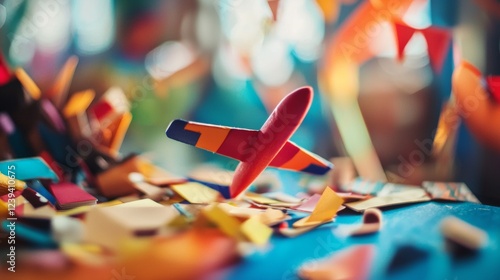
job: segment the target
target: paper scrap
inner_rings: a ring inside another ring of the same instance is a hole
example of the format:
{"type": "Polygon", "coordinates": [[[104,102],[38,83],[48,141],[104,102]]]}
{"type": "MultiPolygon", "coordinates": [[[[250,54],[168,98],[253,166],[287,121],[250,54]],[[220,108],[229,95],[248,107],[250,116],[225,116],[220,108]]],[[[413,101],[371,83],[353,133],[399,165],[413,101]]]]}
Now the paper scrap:
{"type": "Polygon", "coordinates": [[[217,201],[219,197],[219,193],[212,189],[199,183],[193,182],[189,182],[185,183],[176,185],[172,185],[171,188],[178,194],[186,200],[191,203],[208,204],[217,201]]]}
{"type": "Polygon", "coordinates": [[[304,218],[297,221],[293,224],[294,227],[298,227],[309,226],[328,222],[332,220],[336,215],[344,200],[335,193],[330,187],[326,187],[317,204],[314,210],[310,216],[304,218]]]}
{"type": "Polygon", "coordinates": [[[382,213],[379,209],[375,208],[370,208],[366,210],[365,210],[363,214],[362,223],[359,227],[356,228],[349,234],[354,236],[371,234],[379,231],[382,225],[382,213]]]}
{"type": "Polygon", "coordinates": [[[356,211],[360,212],[365,210],[369,208],[378,208],[386,206],[415,203],[420,202],[429,201],[430,199],[425,190],[417,188],[417,189],[410,190],[397,193],[386,196],[378,197],[374,197],[366,200],[347,203],[345,205],[349,208],[356,211]]]}
{"type": "Polygon", "coordinates": [[[261,222],[258,217],[251,217],[241,224],[241,231],[249,240],[255,244],[260,245],[265,245],[268,241],[272,234],[273,230],[261,222]]]}
{"type": "Polygon", "coordinates": [[[227,235],[234,238],[239,239],[241,238],[240,231],[240,226],[241,224],[238,219],[227,214],[226,212],[216,205],[210,206],[202,210],[203,215],[208,218],[208,220],[217,225],[220,230],[227,235]]]}
{"type": "MultiPolygon", "coordinates": [[[[0,173],[0,196],[4,195],[9,193],[9,188],[13,189],[14,190],[21,191],[25,189],[26,187],[26,183],[20,180],[16,180],[11,178],[8,177],[10,176],[4,175],[1,171],[0,173]]],[[[5,173],[8,174],[8,172],[5,173]]]]}
{"type": "Polygon", "coordinates": [[[452,216],[443,219],[441,223],[440,228],[443,235],[448,242],[452,242],[470,250],[476,250],[481,248],[485,246],[487,242],[487,234],[482,230],[464,221],[452,216]]]}
{"type": "Polygon", "coordinates": [[[467,201],[475,203],[481,203],[474,195],[465,183],[453,182],[432,182],[426,181],[422,183],[423,188],[428,192],[432,199],[438,199],[456,201],[467,201]]]}

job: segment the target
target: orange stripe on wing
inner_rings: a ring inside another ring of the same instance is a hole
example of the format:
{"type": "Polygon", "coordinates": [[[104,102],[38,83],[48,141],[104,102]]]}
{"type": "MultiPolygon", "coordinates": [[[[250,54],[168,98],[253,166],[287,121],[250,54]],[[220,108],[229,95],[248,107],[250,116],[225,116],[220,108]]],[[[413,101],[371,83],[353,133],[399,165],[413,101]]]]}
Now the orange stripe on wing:
{"type": "Polygon", "coordinates": [[[187,130],[200,133],[200,136],[196,144],[196,147],[208,150],[214,152],[216,152],[222,144],[226,138],[228,134],[231,129],[228,127],[213,126],[204,124],[203,126],[193,122],[189,122],[185,127],[185,130],[187,130]]]}
{"type": "Polygon", "coordinates": [[[280,168],[287,169],[295,170],[299,171],[304,169],[308,167],[309,165],[314,164],[320,166],[324,166],[324,164],[320,161],[316,159],[313,155],[302,149],[300,149],[291,159],[282,165],[281,164],[280,168]]]}

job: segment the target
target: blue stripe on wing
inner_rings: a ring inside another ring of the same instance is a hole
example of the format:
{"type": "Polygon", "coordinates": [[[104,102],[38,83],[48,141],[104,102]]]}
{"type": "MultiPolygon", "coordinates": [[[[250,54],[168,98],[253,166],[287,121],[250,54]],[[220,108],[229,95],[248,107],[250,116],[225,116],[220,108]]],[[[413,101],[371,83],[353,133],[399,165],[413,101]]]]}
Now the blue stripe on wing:
{"type": "Polygon", "coordinates": [[[193,131],[185,130],[185,126],[189,123],[187,121],[179,119],[176,119],[170,123],[166,130],[166,136],[172,139],[188,144],[195,146],[201,134],[193,131]]]}

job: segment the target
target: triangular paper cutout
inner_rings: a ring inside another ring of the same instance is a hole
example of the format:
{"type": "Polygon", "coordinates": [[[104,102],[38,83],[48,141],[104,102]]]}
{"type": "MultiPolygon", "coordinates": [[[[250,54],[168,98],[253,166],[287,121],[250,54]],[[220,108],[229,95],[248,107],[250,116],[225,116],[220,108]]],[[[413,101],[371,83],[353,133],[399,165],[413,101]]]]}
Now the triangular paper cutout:
{"type": "Polygon", "coordinates": [[[401,61],[403,60],[404,50],[406,46],[416,31],[415,29],[408,26],[399,22],[395,22],[394,25],[397,44],[398,60],[401,61]]]}
{"type": "Polygon", "coordinates": [[[426,40],[428,48],[428,54],[431,66],[436,72],[440,72],[442,68],[444,61],[445,56],[446,56],[451,39],[451,34],[449,30],[444,29],[436,27],[430,27],[421,31],[426,40]]]}

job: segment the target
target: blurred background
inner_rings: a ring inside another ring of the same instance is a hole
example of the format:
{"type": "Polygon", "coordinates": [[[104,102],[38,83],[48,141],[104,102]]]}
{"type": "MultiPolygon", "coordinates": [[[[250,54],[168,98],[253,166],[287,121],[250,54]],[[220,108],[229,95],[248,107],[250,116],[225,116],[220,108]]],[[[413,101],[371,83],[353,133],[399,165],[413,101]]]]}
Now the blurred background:
{"type": "MultiPolygon", "coordinates": [[[[133,1],[93,0],[5,0],[0,2],[0,34],[1,50],[10,67],[23,67],[43,91],[50,87],[65,61],[73,54],[80,58],[70,93],[93,88],[99,96],[112,86],[120,86],[130,100],[133,119],[121,151],[125,155],[132,152],[146,153],[154,162],[177,174],[186,174],[200,163],[216,163],[227,169],[234,169],[236,163],[225,158],[166,139],[164,132],[170,121],[179,118],[216,124],[256,129],[260,128],[270,112],[287,93],[300,86],[311,85],[315,92],[314,102],[304,122],[291,140],[327,158],[353,156],[359,175],[383,168],[382,177],[401,183],[418,184],[425,180],[464,181],[483,203],[500,205],[500,155],[489,147],[480,144],[461,122],[456,133],[449,132],[450,143],[438,156],[430,153],[442,107],[450,98],[452,72],[458,60],[467,59],[486,74],[500,74],[500,10],[496,0],[463,0],[452,3],[438,0],[416,0],[411,2],[400,18],[405,25],[421,30],[431,27],[449,30],[452,42],[447,46],[439,70],[431,67],[428,46],[423,35],[415,34],[407,43],[403,62],[398,59],[397,45],[390,24],[380,24],[379,30],[354,49],[343,49],[339,34],[358,36],[356,29],[346,32],[342,27],[365,5],[377,6],[391,1],[333,0],[285,0],[277,1],[255,0],[155,0],[133,1]],[[355,102],[346,102],[328,86],[333,67],[339,73],[349,72],[349,66],[329,57],[333,49],[338,48],[355,53],[369,50],[372,55],[356,64],[356,86],[351,89],[355,102]]],[[[379,173],[368,179],[381,179],[379,173]]],[[[491,124],[492,129],[498,129],[499,124],[491,124]]]]}

